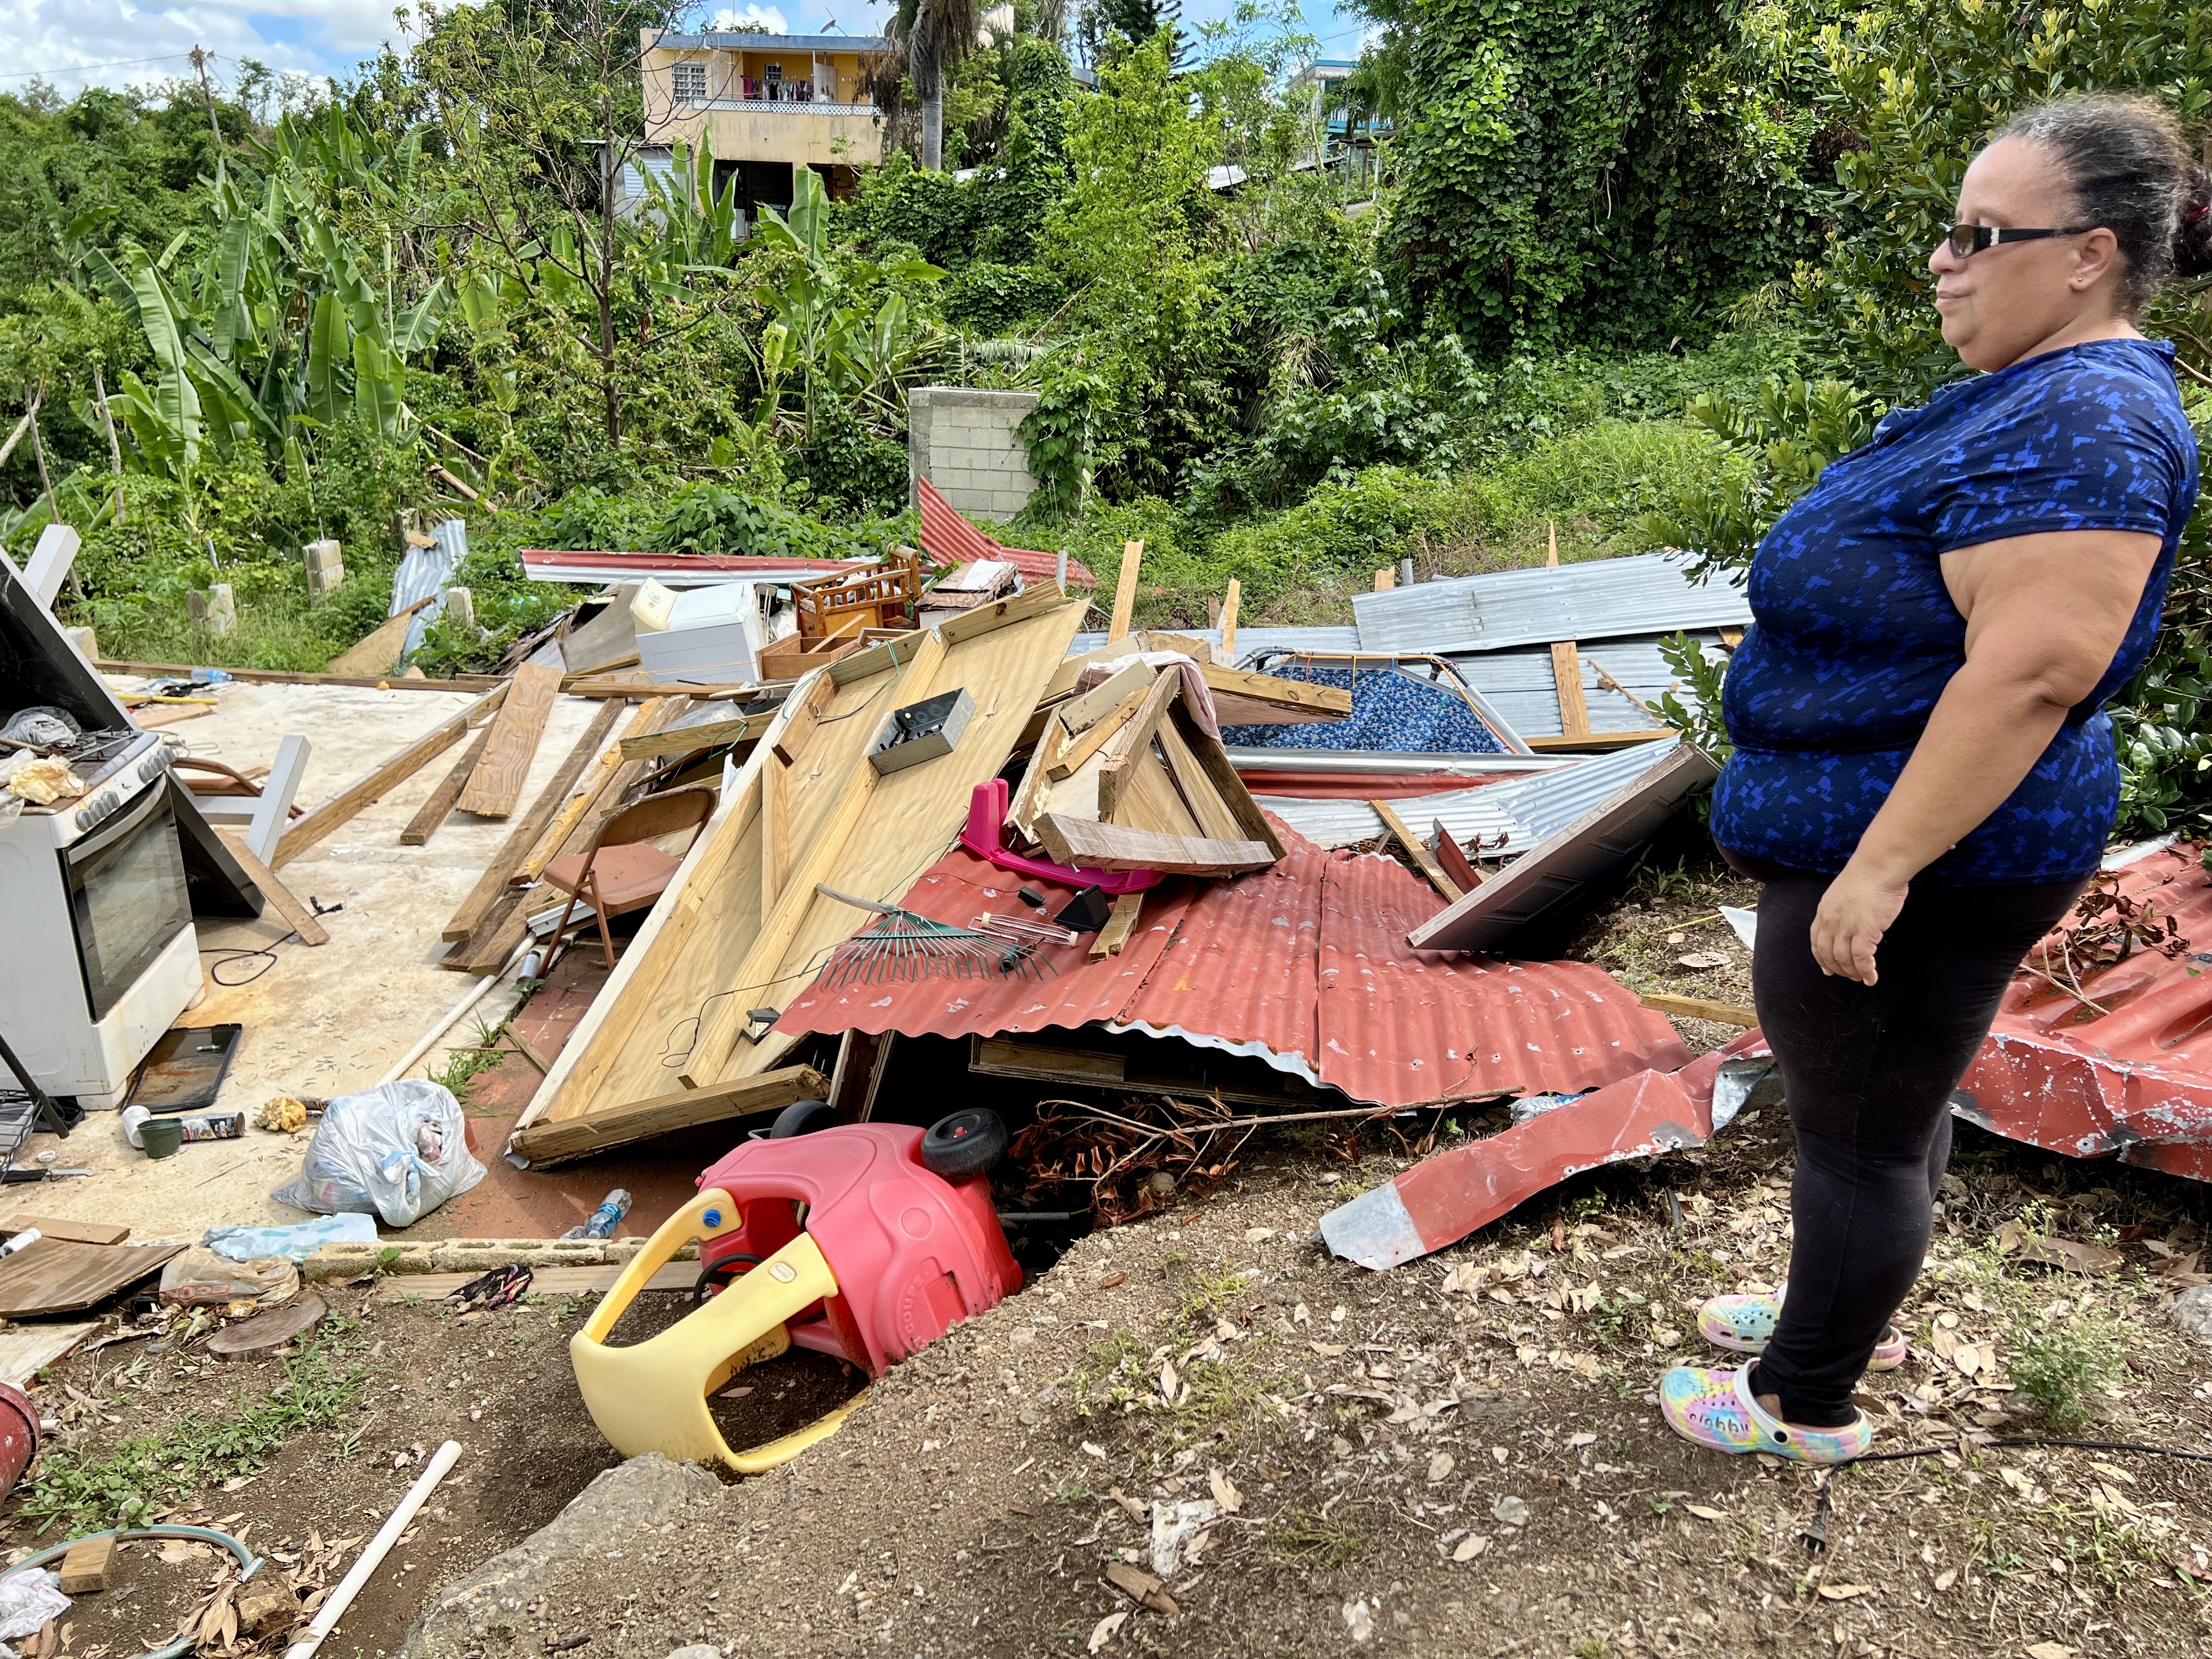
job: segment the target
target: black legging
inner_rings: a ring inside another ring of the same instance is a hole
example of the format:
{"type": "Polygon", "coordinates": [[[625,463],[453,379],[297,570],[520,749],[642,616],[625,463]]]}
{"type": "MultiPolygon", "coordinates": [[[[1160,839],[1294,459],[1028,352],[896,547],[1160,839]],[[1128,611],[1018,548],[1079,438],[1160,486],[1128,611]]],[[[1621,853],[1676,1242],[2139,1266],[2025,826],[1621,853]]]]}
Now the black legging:
{"type": "Polygon", "coordinates": [[[1779,1395],[1784,1419],[1809,1427],[1838,1427],[1854,1420],[1850,1395],[1888,1323],[1921,1270],[1931,1237],[1933,1205],[1952,1146],[1948,1101],[1990,1029],[2007,984],[2029,949],[2065,915],[2086,883],[1951,887],[1918,882],[1877,950],[1875,986],[1824,975],[1810,953],[1809,927],[1831,878],[1729,857],[1732,865],[1764,880],[1753,968],[1758,1014],[1779,1063],[1798,1149],[1792,1195],[1795,1234],[1785,1302],[1776,1333],[1750,1379],[1754,1393],[1779,1395]]]}

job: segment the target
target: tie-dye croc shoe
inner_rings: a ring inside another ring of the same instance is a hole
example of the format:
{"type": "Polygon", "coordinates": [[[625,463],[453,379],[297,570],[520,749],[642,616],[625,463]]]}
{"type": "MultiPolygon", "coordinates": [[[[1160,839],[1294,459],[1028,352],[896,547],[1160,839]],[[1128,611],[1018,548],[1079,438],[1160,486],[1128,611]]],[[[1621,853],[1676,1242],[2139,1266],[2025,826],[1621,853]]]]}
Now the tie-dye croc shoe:
{"type": "Polygon", "coordinates": [[[1875,1430],[1863,1413],[1850,1425],[1832,1430],[1800,1429],[1783,1423],[1760,1407],[1749,1389],[1750,1361],[1738,1368],[1676,1367],[1660,1380],[1659,1393],[1662,1413],[1668,1425],[1692,1443],[1732,1455],[1759,1451],[1790,1459],[1822,1465],[1841,1464],[1865,1455],[1871,1445],[1875,1430]]]}
{"type": "MultiPolygon", "coordinates": [[[[1763,1352],[1771,1338],[1778,1322],[1784,1292],[1771,1294],[1732,1294],[1710,1297],[1700,1308],[1698,1323],[1700,1334],[1716,1346],[1735,1352],[1756,1354],[1763,1352]]],[[[1909,1352],[1909,1340],[1894,1325],[1887,1326],[1868,1364],[1869,1370],[1885,1371],[1900,1367],[1909,1352]]]]}

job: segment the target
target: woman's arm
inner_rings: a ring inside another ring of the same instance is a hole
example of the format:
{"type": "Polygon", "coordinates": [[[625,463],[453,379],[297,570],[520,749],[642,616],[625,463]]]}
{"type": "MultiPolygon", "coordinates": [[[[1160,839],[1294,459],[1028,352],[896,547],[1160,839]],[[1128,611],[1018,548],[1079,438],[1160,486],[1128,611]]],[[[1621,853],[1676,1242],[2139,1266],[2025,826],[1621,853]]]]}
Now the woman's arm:
{"type": "Polygon", "coordinates": [[[1875,984],[1876,945],[1901,908],[1911,878],[1987,819],[2027,776],[2059,729],[2066,712],[2089,693],[2112,664],[2161,549],[2152,533],[2079,530],[2023,536],[1957,550],[1941,557],[1945,583],[1967,623],[1966,662],[1947,685],[1895,787],[1823,899],[1811,928],[1811,947],[1824,972],[1875,984]]]}

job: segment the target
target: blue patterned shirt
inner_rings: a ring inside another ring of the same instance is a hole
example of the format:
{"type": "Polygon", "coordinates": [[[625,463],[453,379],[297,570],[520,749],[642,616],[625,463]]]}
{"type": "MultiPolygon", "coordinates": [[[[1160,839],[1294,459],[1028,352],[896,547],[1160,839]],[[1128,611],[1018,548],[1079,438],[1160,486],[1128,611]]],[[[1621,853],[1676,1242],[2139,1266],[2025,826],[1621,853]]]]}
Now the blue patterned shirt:
{"type": "Polygon", "coordinates": [[[2157,534],[2163,547],[2121,647],[2094,691],[2073,709],[2026,780],[1984,823],[1923,872],[1923,879],[1965,884],[2027,884],[2084,877],[2096,869],[2116,815],[2120,780],[2105,704],[2148,656],[2179,542],[2198,493],[2198,450],[2179,399],[2168,343],[2115,338],[2064,348],[1940,390],[1923,408],[1891,410],[1865,447],[1831,464],[1760,543],[1747,587],[1755,619],[1726,675],[1723,714],[1736,751],[1717,785],[1711,828],[1727,849],[1805,871],[1840,871],[1898,777],[1940,695],[1965,661],[1966,623],[1942,582],[1940,556],[1954,550],[2032,533],[2093,529],[2157,534]]]}

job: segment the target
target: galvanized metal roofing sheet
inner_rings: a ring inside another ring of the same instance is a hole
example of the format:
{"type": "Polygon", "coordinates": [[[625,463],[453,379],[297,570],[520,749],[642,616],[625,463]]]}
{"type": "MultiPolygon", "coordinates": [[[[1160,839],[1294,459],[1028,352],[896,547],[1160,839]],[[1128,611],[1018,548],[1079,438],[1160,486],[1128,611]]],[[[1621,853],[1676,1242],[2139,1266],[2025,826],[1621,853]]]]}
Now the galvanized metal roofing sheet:
{"type": "MultiPolygon", "coordinates": [[[[1289,627],[1239,627],[1236,636],[1239,665],[1249,664],[1254,653],[1269,650],[1308,653],[1352,653],[1361,649],[1358,628],[1340,626],[1289,627]]],[[[1109,642],[1105,632],[1078,634],[1070,649],[1070,656],[1083,656],[1103,647],[1109,642]]],[[[1164,630],[1218,646],[1222,635],[1219,628],[1190,629],[1177,626],[1164,630]]]]}
{"type": "MultiPolygon", "coordinates": [[[[1492,841],[1505,836],[1500,852],[1522,853],[1559,831],[1673,754],[1680,741],[1670,739],[1639,744],[1577,760],[1571,765],[1458,791],[1422,795],[1412,809],[1412,823],[1421,830],[1439,819],[1462,844],[1479,836],[1492,841]]],[[[1342,848],[1366,842],[1384,833],[1380,819],[1364,799],[1309,799],[1261,795],[1259,803],[1304,837],[1324,848],[1342,848]]]]}
{"type": "Polygon", "coordinates": [[[1747,624],[1752,617],[1740,577],[1692,583],[1680,566],[1660,553],[1516,570],[1417,584],[1353,598],[1361,650],[1453,653],[1496,650],[1527,645],[1747,624]]]}
{"type": "MultiPolygon", "coordinates": [[[[1660,696],[1672,690],[1686,708],[1696,709],[1698,701],[1672,672],[1660,653],[1660,634],[1580,644],[1578,653],[1591,729],[1598,733],[1647,730],[1656,724],[1644,705],[1656,705],[1660,696]],[[1601,671],[1630,695],[1604,686],[1600,678],[1601,671]]],[[[1562,730],[1551,653],[1547,648],[1452,653],[1448,659],[1486,702],[1524,737],[1558,735],[1562,730]]],[[[1688,630],[1711,659],[1723,659],[1717,632],[1688,630]]]]}
{"type": "MultiPolygon", "coordinates": [[[[1091,961],[1085,941],[1039,951],[1060,972],[1043,980],[940,978],[806,990],[791,1001],[776,1029],[787,1032],[887,1031],[953,1036],[1079,1028],[1093,1023],[1249,1054],[1359,1100],[1394,1106],[1504,1093],[1583,1090],[1688,1059],[1672,1026],[1602,970],[1582,963],[1514,963],[1413,952],[1403,941],[1408,928],[1437,908],[1433,893],[1394,859],[1328,853],[1291,837],[1288,854],[1275,867],[1231,882],[1169,881],[1148,894],[1142,922],[1121,956],[1091,961]]],[[[1019,880],[958,848],[918,879],[902,902],[919,915],[964,925],[985,911],[1008,909],[1019,880]]]]}

